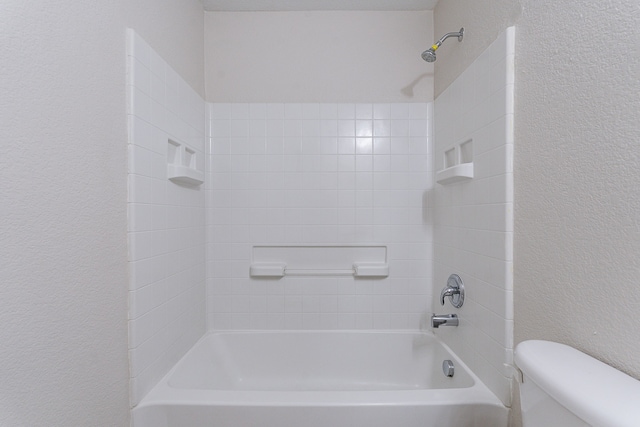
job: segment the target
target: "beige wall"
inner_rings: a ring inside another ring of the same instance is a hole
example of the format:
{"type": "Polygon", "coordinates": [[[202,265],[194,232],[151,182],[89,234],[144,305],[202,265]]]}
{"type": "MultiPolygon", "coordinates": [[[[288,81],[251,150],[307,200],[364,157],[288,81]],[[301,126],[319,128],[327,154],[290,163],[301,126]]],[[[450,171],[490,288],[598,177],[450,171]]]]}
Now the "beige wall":
{"type": "Polygon", "coordinates": [[[483,22],[482,10],[493,11],[497,5],[494,1],[465,0],[440,2],[433,18],[440,24],[452,21],[453,30],[462,25],[470,29],[461,48],[442,50],[435,73],[437,93],[460,73],[461,65],[473,59],[495,36],[494,29],[507,27],[513,19],[511,13],[522,5],[522,15],[516,19],[515,206],[515,328],[516,342],[528,339],[549,339],[572,345],[640,379],[640,344],[637,311],[640,306],[640,261],[640,226],[638,221],[640,209],[640,162],[638,110],[640,103],[640,44],[640,8],[635,0],[589,1],[561,4],[548,0],[500,1],[506,12],[488,14],[491,23],[483,22]],[[474,37],[483,41],[471,45],[474,37]]]}
{"type": "Polygon", "coordinates": [[[488,0],[484,1],[454,0],[439,1],[434,11],[434,17],[435,41],[448,32],[457,32],[461,27],[465,28],[463,41],[459,44],[455,38],[447,39],[442,48],[437,51],[437,59],[435,63],[435,93],[436,97],[456,79],[506,28],[514,24],[520,13],[521,9],[520,2],[516,0],[488,0]]]}
{"type": "Polygon", "coordinates": [[[205,57],[207,101],[214,102],[425,102],[433,100],[432,65],[421,60],[420,53],[430,46],[433,37],[432,12],[357,12],[353,11],[317,12],[207,12],[205,19],[205,57]]]}
{"type": "Polygon", "coordinates": [[[202,6],[198,1],[180,2],[163,1],[161,6],[151,0],[25,2],[21,0],[7,0],[0,4],[0,107],[2,147],[0,158],[0,325],[0,426],[87,426],[92,425],[129,426],[127,334],[127,286],[126,205],[127,147],[125,33],[127,25],[139,30],[202,93],[202,43],[192,46],[192,40],[202,40],[202,6]]]}
{"type": "Polygon", "coordinates": [[[203,35],[204,27],[202,0],[137,0],[133,1],[119,0],[119,6],[124,16],[124,21],[129,27],[134,28],[139,35],[150,44],[155,51],[203,98],[205,97],[204,83],[204,39],[203,35]]]}

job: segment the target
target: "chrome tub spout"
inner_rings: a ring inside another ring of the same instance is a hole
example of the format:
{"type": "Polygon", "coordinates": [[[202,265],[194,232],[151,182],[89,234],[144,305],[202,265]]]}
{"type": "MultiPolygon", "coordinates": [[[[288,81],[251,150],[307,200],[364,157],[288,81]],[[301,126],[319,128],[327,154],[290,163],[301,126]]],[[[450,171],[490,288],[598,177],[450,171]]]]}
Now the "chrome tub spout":
{"type": "Polygon", "coordinates": [[[459,322],[457,314],[449,314],[439,315],[433,314],[431,318],[431,326],[434,328],[438,328],[441,326],[458,326],[459,322]]]}

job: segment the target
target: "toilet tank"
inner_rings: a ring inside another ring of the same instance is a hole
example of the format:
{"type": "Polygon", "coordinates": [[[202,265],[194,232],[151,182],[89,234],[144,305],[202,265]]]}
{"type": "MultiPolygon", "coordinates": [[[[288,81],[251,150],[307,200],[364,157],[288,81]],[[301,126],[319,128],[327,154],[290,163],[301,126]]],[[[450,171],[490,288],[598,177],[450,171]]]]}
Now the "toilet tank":
{"type": "Polygon", "coordinates": [[[516,364],[523,374],[523,381],[520,385],[521,404],[524,427],[547,427],[551,426],[574,427],[640,427],[640,381],[633,378],[567,345],[546,341],[532,340],[522,342],[516,347],[515,356],[516,364]]]}

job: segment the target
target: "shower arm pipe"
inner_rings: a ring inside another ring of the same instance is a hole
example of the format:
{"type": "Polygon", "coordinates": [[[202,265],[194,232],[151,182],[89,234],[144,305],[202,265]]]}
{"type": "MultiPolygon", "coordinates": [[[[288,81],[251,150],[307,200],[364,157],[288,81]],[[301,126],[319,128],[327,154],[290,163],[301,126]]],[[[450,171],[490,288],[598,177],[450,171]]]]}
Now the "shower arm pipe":
{"type": "Polygon", "coordinates": [[[447,33],[438,40],[435,44],[431,46],[431,49],[433,49],[433,51],[437,50],[447,38],[453,37],[457,37],[459,42],[462,41],[464,33],[464,28],[461,28],[459,32],[451,32],[447,33]]]}

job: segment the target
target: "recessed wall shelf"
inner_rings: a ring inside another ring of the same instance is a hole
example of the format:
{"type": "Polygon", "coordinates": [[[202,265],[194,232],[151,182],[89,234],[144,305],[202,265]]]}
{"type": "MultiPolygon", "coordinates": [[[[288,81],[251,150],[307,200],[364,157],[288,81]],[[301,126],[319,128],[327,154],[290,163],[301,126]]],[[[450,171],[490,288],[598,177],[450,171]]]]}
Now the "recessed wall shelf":
{"type": "Polygon", "coordinates": [[[167,175],[168,179],[174,182],[193,186],[202,184],[204,181],[204,173],[197,169],[197,153],[187,146],[170,139],[168,140],[167,163],[167,175]]]}
{"type": "Polygon", "coordinates": [[[470,139],[452,147],[444,152],[443,159],[444,168],[436,173],[436,182],[442,185],[452,184],[473,178],[474,174],[473,153],[473,141],[470,139]]]}

